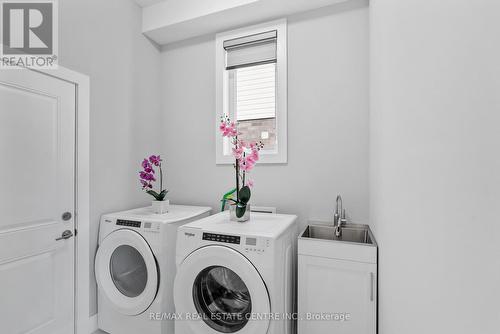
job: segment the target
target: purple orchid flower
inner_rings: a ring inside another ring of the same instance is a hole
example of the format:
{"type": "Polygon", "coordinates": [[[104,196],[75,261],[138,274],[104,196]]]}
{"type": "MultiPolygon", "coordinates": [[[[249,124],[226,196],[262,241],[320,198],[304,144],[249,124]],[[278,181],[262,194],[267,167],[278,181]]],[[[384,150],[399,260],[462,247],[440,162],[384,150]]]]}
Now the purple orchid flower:
{"type": "Polygon", "coordinates": [[[139,180],[143,190],[147,193],[152,196],[159,201],[163,201],[169,191],[163,188],[163,177],[162,168],[160,155],[152,155],[148,158],[145,158],[141,163],[143,170],[139,172],[139,180]],[[157,170],[158,171],[159,179],[159,192],[153,190],[153,183],[157,180],[155,176],[157,170]]]}
{"type": "Polygon", "coordinates": [[[151,181],[156,181],[156,180],[153,174],[152,173],[148,173],[144,171],[141,171],[140,173],[140,177],[142,180],[151,181]]]}
{"type": "Polygon", "coordinates": [[[151,155],[149,158],[149,162],[154,165],[156,166],[160,166],[161,161],[162,161],[160,157],[160,155],[151,155]]]}
{"type": "Polygon", "coordinates": [[[144,169],[150,167],[151,167],[151,166],[150,162],[146,159],[145,158],[142,162],[142,164],[141,164],[144,169]]]}
{"type": "Polygon", "coordinates": [[[144,189],[152,187],[152,185],[146,181],[141,179],[140,181],[142,185],[142,189],[144,190],[144,189]]]}

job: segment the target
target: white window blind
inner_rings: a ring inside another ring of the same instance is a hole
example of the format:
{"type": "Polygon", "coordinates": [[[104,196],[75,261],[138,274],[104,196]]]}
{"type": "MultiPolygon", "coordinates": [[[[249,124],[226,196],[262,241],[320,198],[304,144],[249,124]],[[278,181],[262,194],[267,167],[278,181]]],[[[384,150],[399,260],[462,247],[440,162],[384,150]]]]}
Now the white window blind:
{"type": "Polygon", "coordinates": [[[276,62],[277,42],[277,31],[275,30],[228,40],[224,41],[223,46],[226,52],[226,68],[227,70],[256,65],[276,62]]]}
{"type": "Polygon", "coordinates": [[[235,69],[236,97],[236,113],[238,121],[269,118],[274,118],[276,115],[276,63],[267,64],[235,69]]]}

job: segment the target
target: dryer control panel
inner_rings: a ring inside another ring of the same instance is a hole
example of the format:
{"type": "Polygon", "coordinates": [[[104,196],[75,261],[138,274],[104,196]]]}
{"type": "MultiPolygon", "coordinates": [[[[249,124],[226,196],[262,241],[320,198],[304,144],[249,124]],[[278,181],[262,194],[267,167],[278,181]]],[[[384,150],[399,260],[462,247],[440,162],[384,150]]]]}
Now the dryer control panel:
{"type": "Polygon", "coordinates": [[[240,244],[240,239],[242,239],[238,236],[228,235],[209,233],[203,233],[203,235],[202,239],[204,240],[220,242],[227,243],[236,244],[240,244]]]}
{"type": "Polygon", "coordinates": [[[117,219],[113,222],[114,221],[110,219],[106,219],[105,222],[108,223],[112,223],[118,226],[122,226],[127,228],[136,229],[146,232],[160,232],[160,225],[162,224],[155,222],[148,222],[124,219],[117,219]]]}
{"type": "Polygon", "coordinates": [[[139,228],[141,227],[141,222],[139,221],[126,220],[122,219],[117,219],[116,224],[116,225],[123,226],[139,228]]]}

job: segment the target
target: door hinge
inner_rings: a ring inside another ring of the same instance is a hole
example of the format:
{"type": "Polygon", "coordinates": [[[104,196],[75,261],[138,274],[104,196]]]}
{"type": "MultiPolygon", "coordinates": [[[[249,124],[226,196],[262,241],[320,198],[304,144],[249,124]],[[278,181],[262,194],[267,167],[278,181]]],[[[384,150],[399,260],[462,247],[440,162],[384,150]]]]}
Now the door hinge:
{"type": "Polygon", "coordinates": [[[75,229],[74,231],[74,235],[76,238],[77,234],[77,229],[75,229]]]}

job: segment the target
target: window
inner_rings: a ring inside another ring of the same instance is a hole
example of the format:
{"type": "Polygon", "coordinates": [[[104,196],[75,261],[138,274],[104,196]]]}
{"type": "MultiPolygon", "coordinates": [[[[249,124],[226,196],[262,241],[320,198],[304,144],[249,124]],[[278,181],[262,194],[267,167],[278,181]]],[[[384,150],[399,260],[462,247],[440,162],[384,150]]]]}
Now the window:
{"type": "Polygon", "coordinates": [[[221,116],[226,115],[238,122],[239,137],[245,141],[250,142],[260,141],[264,144],[264,148],[261,152],[261,163],[287,163],[287,133],[286,124],[287,102],[286,91],[287,87],[286,58],[286,21],[282,20],[274,22],[217,35],[216,48],[216,94],[217,130],[216,161],[221,164],[233,162],[228,139],[221,137],[218,131],[218,127],[221,116]]]}
{"type": "MultiPolygon", "coordinates": [[[[258,65],[230,70],[229,75],[229,95],[233,95],[233,102],[232,106],[235,112],[230,116],[234,119],[238,121],[238,128],[241,133],[240,138],[246,142],[255,142],[262,141],[264,145],[265,151],[276,151],[277,146],[276,129],[276,64],[270,64],[258,65]]],[[[227,146],[223,152],[227,152],[227,146]]]]}

